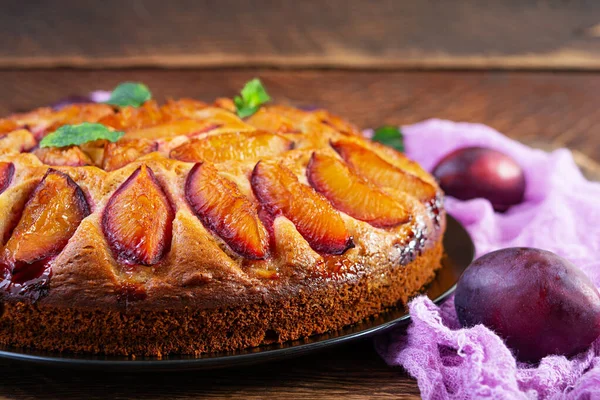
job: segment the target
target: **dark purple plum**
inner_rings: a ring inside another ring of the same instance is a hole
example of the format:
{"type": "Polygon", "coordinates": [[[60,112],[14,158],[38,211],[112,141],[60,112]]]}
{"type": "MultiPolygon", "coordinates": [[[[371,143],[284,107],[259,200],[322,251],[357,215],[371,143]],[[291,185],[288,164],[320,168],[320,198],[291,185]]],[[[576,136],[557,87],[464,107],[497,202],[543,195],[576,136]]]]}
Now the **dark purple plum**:
{"type": "Polygon", "coordinates": [[[521,167],[510,157],[498,151],[481,147],[467,147],[453,151],[440,160],[434,169],[433,174],[439,182],[445,193],[461,200],[468,200],[476,198],[485,198],[491,202],[495,210],[501,212],[506,211],[510,206],[522,203],[525,190],[525,178],[521,167]]]}
{"type": "Polygon", "coordinates": [[[459,280],[455,295],[455,305],[460,324],[465,327],[483,324],[497,333],[515,353],[520,361],[535,362],[547,355],[556,354],[570,356],[585,350],[600,334],[600,294],[588,277],[570,262],[548,251],[531,248],[508,248],[486,254],[473,262],[465,271],[459,280]]]}

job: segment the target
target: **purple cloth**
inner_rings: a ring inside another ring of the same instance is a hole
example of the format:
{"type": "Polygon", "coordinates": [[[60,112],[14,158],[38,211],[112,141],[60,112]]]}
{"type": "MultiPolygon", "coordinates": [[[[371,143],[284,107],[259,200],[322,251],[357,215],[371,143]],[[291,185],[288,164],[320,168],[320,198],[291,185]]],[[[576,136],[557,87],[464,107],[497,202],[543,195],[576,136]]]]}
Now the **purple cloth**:
{"type": "Polygon", "coordinates": [[[108,101],[110,99],[111,93],[110,91],[100,90],[96,90],[98,91],[93,91],[89,93],[89,98],[94,102],[98,102],[96,103],[108,101]]]}
{"type": "MultiPolygon", "coordinates": [[[[454,149],[475,145],[497,149],[513,157],[524,169],[527,182],[525,201],[504,214],[494,213],[490,203],[483,199],[461,201],[451,198],[446,199],[446,210],[465,226],[475,241],[477,256],[497,249],[515,246],[535,247],[549,250],[568,259],[588,274],[596,286],[600,286],[600,184],[588,182],[581,174],[568,150],[562,149],[549,153],[533,149],[507,138],[485,125],[435,120],[404,127],[406,154],[430,171],[439,159],[454,149]]],[[[547,356],[536,366],[518,363],[498,335],[481,325],[468,329],[460,329],[454,308],[453,297],[439,309],[425,296],[419,296],[409,304],[412,322],[407,331],[400,330],[376,338],[376,348],[389,365],[402,365],[417,381],[424,399],[470,399],[474,398],[515,399],[563,399],[600,398],[600,339],[595,342],[588,351],[568,359],[562,356],[547,356]]]]}

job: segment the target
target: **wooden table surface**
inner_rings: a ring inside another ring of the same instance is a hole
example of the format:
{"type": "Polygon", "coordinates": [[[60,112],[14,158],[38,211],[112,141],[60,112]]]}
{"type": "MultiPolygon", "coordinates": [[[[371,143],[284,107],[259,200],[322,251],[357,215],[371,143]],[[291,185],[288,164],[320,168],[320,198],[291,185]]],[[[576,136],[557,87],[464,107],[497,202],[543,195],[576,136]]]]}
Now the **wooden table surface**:
{"type": "Polygon", "coordinates": [[[23,1],[4,2],[0,16],[0,66],[21,68],[71,66],[98,68],[109,67],[157,66],[162,67],[252,66],[362,68],[462,68],[596,69],[600,68],[599,21],[600,3],[592,1],[510,0],[487,2],[468,0],[441,1],[437,0],[380,0],[373,2],[358,0],[249,1],[231,0],[138,0],[134,1],[104,0],[101,5],[78,0],[61,0],[61,8],[49,0],[36,0],[34,5],[23,1]]]}
{"type": "MultiPolygon", "coordinates": [[[[259,75],[277,102],[299,105],[316,105],[328,108],[363,127],[372,127],[384,124],[407,124],[434,117],[485,123],[519,140],[548,147],[567,146],[577,151],[577,157],[592,176],[600,171],[596,162],[600,160],[600,73],[477,72],[417,72],[310,70],[137,70],[129,69],[108,71],[78,70],[0,70],[0,115],[48,104],[67,94],[83,93],[98,88],[110,89],[123,80],[137,80],[147,83],[157,98],[188,96],[209,100],[219,96],[232,96],[252,77],[259,75]]],[[[0,361],[0,396],[12,399],[41,398],[98,398],[115,397],[126,399],[143,397],[159,399],[213,397],[252,398],[418,398],[417,384],[400,369],[386,366],[373,349],[371,341],[367,340],[290,360],[233,370],[140,374],[101,372],[35,367],[4,361],[0,361]]]]}

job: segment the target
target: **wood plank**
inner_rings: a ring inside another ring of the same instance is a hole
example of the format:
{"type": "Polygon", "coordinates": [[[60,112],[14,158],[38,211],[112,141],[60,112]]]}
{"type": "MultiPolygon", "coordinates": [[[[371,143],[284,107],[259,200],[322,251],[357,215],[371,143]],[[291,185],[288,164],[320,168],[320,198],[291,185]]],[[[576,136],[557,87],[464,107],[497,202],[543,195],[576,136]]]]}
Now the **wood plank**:
{"type": "Polygon", "coordinates": [[[595,160],[600,162],[600,110],[600,75],[591,73],[471,72],[419,72],[315,71],[311,70],[287,71],[247,69],[243,70],[171,70],[131,69],[118,71],[61,69],[57,70],[0,70],[0,115],[26,110],[52,103],[63,95],[83,93],[98,89],[110,89],[123,80],[139,80],[149,85],[157,99],[163,100],[168,96],[178,97],[187,96],[211,101],[218,96],[234,96],[248,79],[257,76],[261,78],[276,101],[296,105],[316,105],[327,108],[349,119],[364,128],[388,124],[409,124],[433,117],[462,121],[486,123],[511,137],[528,142],[536,140],[572,148],[595,160]]]}
{"type": "Polygon", "coordinates": [[[139,373],[117,373],[109,371],[91,371],[29,366],[18,363],[0,362],[0,395],[8,399],[95,399],[118,398],[123,400],[144,398],[161,399],[185,398],[274,399],[285,399],[312,400],[316,398],[339,399],[419,399],[419,392],[415,382],[407,377],[400,368],[389,368],[376,354],[370,341],[364,341],[296,359],[230,370],[139,373]]]}
{"type": "Polygon", "coordinates": [[[64,0],[59,3],[49,0],[37,0],[25,2],[6,2],[0,15],[0,67],[113,67],[136,66],[188,67],[237,66],[384,68],[476,68],[600,69],[600,2],[543,0],[510,0],[499,2],[479,2],[475,0],[438,1],[380,0],[367,2],[358,0],[307,0],[299,2],[220,0],[140,0],[132,1],[106,0],[101,3],[64,0]]]}

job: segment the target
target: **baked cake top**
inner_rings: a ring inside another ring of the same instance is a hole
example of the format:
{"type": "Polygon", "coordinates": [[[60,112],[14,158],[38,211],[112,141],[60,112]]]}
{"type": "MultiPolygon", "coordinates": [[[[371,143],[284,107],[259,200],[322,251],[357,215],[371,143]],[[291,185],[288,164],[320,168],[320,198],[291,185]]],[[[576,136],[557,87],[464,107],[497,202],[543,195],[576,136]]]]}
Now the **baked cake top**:
{"type": "Polygon", "coordinates": [[[125,304],[197,304],[206,307],[231,303],[236,298],[287,291],[295,281],[299,286],[353,277],[383,264],[404,265],[430,244],[438,241],[443,230],[442,194],[433,178],[418,165],[399,152],[364,138],[356,127],[323,110],[307,111],[280,105],[263,105],[244,111],[237,100],[222,98],[210,104],[191,99],[169,100],[161,106],[151,99],[136,107],[94,103],[70,105],[60,109],[44,108],[0,119],[0,272],[2,296],[12,299],[31,299],[58,304],[80,303],[90,307],[125,304]],[[101,129],[120,134],[116,137],[61,147],[42,147],[51,133],[84,123],[98,123],[101,129]]]}

